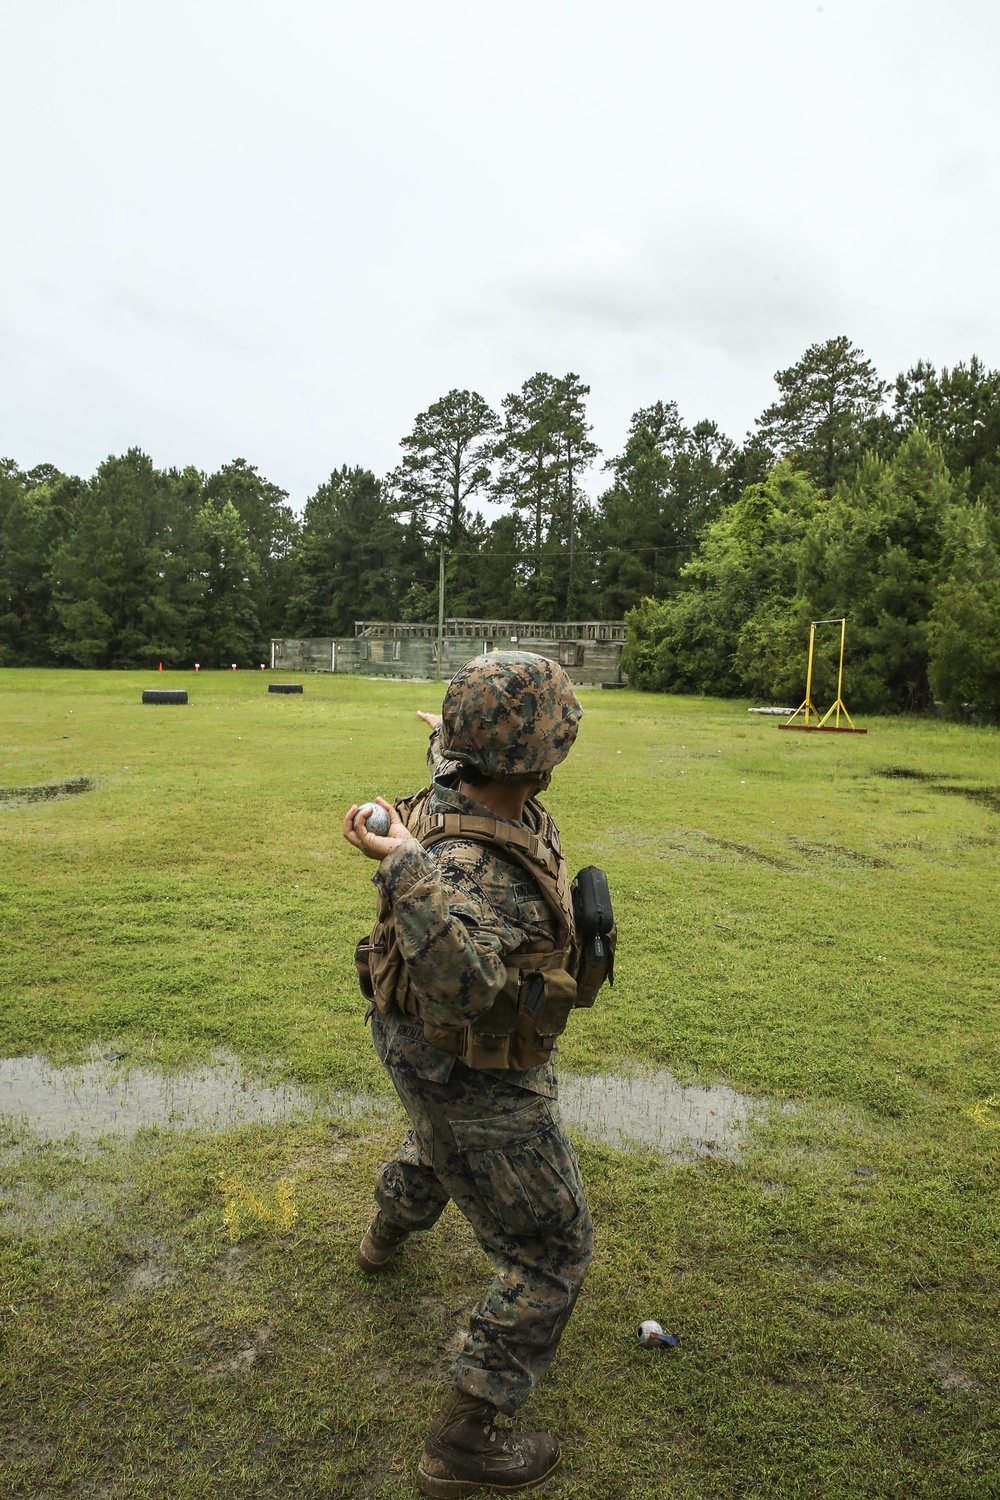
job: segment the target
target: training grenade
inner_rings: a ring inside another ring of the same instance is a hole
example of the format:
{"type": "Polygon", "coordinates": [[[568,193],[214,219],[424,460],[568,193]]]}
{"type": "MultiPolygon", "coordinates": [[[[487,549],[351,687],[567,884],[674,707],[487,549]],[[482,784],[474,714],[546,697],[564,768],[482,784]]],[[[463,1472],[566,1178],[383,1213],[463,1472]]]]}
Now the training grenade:
{"type": "Polygon", "coordinates": [[[648,1320],[640,1324],[637,1331],[638,1341],[643,1348],[655,1348],[676,1347],[678,1341],[675,1335],[665,1334],[659,1322],[648,1320]]]}
{"type": "Polygon", "coordinates": [[[359,813],[369,813],[364,825],[368,832],[377,836],[383,836],[388,833],[390,822],[389,812],[374,802],[367,802],[359,807],[359,813]]]}

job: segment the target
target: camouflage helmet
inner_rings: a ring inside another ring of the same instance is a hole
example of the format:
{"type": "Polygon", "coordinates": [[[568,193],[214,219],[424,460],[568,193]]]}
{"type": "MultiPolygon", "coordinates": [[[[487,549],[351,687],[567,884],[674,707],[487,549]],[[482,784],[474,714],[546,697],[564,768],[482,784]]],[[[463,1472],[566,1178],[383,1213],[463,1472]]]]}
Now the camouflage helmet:
{"type": "Polygon", "coordinates": [[[553,768],[567,756],[575,740],[582,711],[565,670],[546,657],[523,651],[499,651],[471,659],[451,680],[442,705],[441,751],[445,757],[467,764],[488,777],[534,773],[546,782],[553,768]]]}

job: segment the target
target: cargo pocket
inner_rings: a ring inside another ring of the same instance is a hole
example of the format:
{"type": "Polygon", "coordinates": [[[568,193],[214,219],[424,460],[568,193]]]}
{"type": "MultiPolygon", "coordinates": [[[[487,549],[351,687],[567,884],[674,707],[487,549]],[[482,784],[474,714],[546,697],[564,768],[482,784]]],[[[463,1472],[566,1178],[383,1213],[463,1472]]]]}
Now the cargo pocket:
{"type": "Polygon", "coordinates": [[[455,1143],[464,1157],[477,1190],[501,1231],[510,1235],[538,1237],[564,1229],[575,1220],[587,1202],[572,1146],[553,1118],[548,1101],[540,1097],[524,1109],[484,1119],[450,1121],[455,1143]]]}

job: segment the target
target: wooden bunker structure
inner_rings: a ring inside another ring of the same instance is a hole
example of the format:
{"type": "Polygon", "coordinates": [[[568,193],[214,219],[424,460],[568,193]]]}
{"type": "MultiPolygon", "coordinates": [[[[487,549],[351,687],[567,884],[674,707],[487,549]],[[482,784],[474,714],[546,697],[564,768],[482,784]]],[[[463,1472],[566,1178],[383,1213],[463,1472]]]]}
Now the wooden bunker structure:
{"type": "Polygon", "coordinates": [[[547,622],[448,618],[444,623],[440,662],[437,623],[356,621],[353,638],[272,639],[271,644],[271,668],[297,672],[311,671],[408,678],[448,678],[473,656],[501,649],[522,649],[543,655],[563,665],[574,684],[592,686],[624,682],[619,665],[627,627],[620,621],[571,621],[547,622]]]}

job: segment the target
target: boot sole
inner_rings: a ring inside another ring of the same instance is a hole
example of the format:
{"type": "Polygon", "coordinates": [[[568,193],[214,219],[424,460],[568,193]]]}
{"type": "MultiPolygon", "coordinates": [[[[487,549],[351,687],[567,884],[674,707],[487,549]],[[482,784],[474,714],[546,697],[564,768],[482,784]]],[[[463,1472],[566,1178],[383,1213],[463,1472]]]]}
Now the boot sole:
{"type": "Polygon", "coordinates": [[[548,1480],[561,1464],[561,1453],[546,1472],[537,1478],[512,1485],[506,1485],[489,1481],[451,1480],[433,1476],[425,1472],[422,1466],[418,1467],[418,1483],[421,1493],[435,1500],[456,1500],[479,1493],[504,1495],[537,1488],[548,1480]]]}
{"type": "Polygon", "coordinates": [[[403,1241],[393,1245],[384,1251],[374,1250],[371,1256],[365,1252],[368,1241],[367,1233],[359,1245],[356,1257],[358,1266],[367,1274],[378,1274],[391,1264],[403,1241]]]}
{"type": "Polygon", "coordinates": [[[368,1274],[378,1274],[387,1268],[392,1263],[393,1257],[392,1253],[381,1260],[369,1260],[363,1253],[360,1247],[357,1253],[357,1263],[361,1270],[368,1274]]]}

